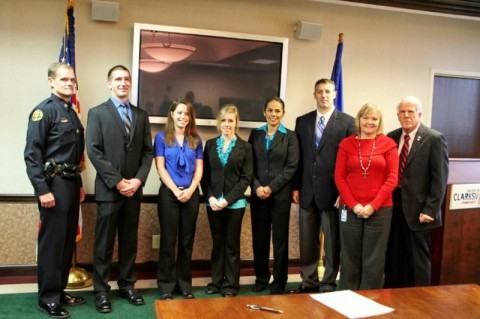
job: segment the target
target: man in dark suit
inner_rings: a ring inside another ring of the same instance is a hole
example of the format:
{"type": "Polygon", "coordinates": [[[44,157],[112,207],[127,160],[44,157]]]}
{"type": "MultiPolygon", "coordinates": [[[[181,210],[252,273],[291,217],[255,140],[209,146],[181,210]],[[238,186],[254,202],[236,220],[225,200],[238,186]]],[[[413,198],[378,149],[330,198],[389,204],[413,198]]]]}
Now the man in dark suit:
{"type": "Polygon", "coordinates": [[[397,107],[397,117],[402,127],[389,133],[388,136],[395,140],[399,147],[400,160],[399,171],[399,185],[393,194],[393,215],[385,265],[385,287],[392,288],[414,286],[427,286],[431,284],[431,263],[430,254],[431,230],[442,225],[441,214],[441,207],[446,189],[448,174],[448,153],[446,140],[443,134],[425,126],[420,121],[422,110],[422,104],[416,97],[408,96],[402,99],[397,107]],[[404,160],[402,164],[402,152],[404,160]]]}
{"type": "Polygon", "coordinates": [[[111,303],[109,297],[110,286],[108,285],[111,269],[111,264],[116,232],[118,232],[118,261],[120,270],[118,281],[120,296],[135,305],[144,305],[144,300],[133,287],[136,281],[135,264],[137,249],[137,237],[142,191],[142,187],[145,183],[151,167],[153,155],[150,126],[147,113],[129,103],[128,98],[131,87],[131,79],[129,70],[125,66],[117,65],[108,72],[108,86],[111,91],[111,98],[105,102],[89,110],[88,116],[86,140],[88,155],[97,172],[95,183],[95,198],[97,202],[97,216],[95,232],[94,257],[94,293],[96,297],[96,309],[103,314],[111,311],[111,303]]]}
{"type": "Polygon", "coordinates": [[[313,94],[317,105],[316,110],[297,118],[295,130],[299,141],[301,156],[293,193],[293,201],[300,204],[299,220],[300,252],[300,261],[302,282],[300,286],[290,290],[290,293],[315,292],[326,292],[335,290],[340,257],[340,249],[338,211],[334,206],[339,194],[334,182],[334,170],[339,143],[345,138],[355,133],[354,118],[335,109],[334,100],[336,96],[335,83],[327,78],[316,81],[313,94]],[[322,281],[319,280],[318,271],[318,264],[320,256],[320,227],[322,227],[325,240],[325,271],[322,281]]]}

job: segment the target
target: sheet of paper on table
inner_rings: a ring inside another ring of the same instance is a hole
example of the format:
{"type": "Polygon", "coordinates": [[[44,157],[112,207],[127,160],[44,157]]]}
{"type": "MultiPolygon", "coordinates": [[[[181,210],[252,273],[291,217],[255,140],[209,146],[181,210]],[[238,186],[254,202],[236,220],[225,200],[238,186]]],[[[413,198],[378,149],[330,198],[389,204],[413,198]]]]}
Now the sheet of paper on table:
{"type": "Polygon", "coordinates": [[[340,291],[318,294],[311,294],[310,296],[317,301],[333,309],[349,318],[361,318],[389,313],[394,311],[394,309],[380,304],[350,290],[343,290],[345,291],[340,291]]]}

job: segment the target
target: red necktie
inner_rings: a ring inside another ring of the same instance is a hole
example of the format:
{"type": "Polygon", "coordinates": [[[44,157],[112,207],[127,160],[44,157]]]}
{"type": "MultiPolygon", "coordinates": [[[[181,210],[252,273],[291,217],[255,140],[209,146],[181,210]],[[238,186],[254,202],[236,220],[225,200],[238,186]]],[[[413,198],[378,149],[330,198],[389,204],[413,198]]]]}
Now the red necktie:
{"type": "Polygon", "coordinates": [[[407,161],[409,150],[409,143],[410,137],[407,133],[404,137],[404,143],[400,154],[399,169],[398,184],[401,185],[401,183],[403,171],[407,161]]]}

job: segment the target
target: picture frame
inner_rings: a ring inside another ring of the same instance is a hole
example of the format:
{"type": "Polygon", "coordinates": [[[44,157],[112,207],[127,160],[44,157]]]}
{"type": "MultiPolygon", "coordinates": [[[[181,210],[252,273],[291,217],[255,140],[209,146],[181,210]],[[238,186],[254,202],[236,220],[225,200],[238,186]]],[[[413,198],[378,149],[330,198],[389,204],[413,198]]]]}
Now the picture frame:
{"type": "Polygon", "coordinates": [[[216,126],[215,117],[219,109],[226,104],[234,104],[239,108],[240,120],[239,127],[255,128],[266,121],[263,115],[263,105],[268,98],[277,96],[285,100],[288,51],[288,38],[171,26],[135,23],[134,29],[131,102],[148,112],[151,124],[166,123],[168,110],[175,99],[183,99],[191,103],[195,111],[197,125],[216,126]]]}

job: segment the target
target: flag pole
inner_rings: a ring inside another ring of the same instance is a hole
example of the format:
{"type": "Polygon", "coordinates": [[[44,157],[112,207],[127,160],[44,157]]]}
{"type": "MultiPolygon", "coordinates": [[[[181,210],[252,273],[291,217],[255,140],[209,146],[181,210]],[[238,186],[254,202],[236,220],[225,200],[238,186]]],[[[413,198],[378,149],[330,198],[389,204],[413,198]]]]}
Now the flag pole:
{"type": "Polygon", "coordinates": [[[72,267],[70,268],[67,286],[68,289],[79,289],[88,287],[93,284],[92,276],[84,269],[80,267],[77,267],[77,243],[75,243],[74,256],[72,262],[72,267]]]}
{"type": "MultiPolygon", "coordinates": [[[[66,0],[67,4],[65,14],[64,34],[60,51],[59,61],[68,64],[73,67],[76,75],[75,50],[75,23],[74,12],[75,0],[66,0]]],[[[78,289],[88,287],[93,284],[92,276],[84,269],[77,266],[77,251],[78,243],[81,239],[82,235],[82,229],[83,220],[81,208],[81,204],[80,202],[79,211],[79,219],[77,229],[77,235],[75,241],[74,252],[72,260],[72,267],[70,268],[67,285],[67,288],[72,289],[78,289]]],[[[79,117],[80,107],[78,99],[78,83],[74,94],[71,98],[71,102],[75,105],[75,110],[79,117]]],[[[83,171],[85,165],[84,154],[83,154],[80,162],[83,171]]]]}

